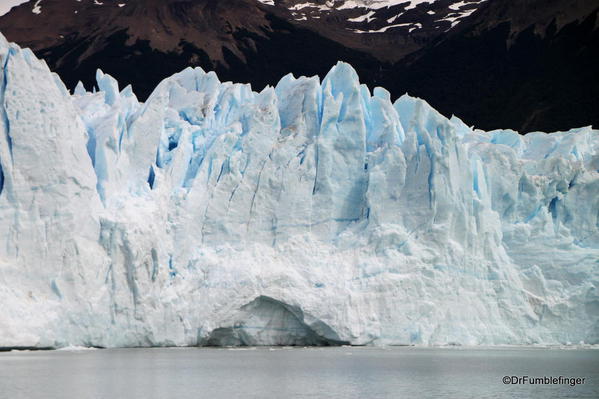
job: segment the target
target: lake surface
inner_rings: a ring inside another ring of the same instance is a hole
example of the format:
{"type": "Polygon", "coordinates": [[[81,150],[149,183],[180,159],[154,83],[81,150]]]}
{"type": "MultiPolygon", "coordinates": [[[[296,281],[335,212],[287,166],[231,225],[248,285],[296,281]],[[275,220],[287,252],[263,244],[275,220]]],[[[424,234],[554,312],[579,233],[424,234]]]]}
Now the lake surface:
{"type": "Polygon", "coordinates": [[[583,350],[520,348],[485,349],[392,347],[388,348],[340,347],[336,348],[263,348],[229,349],[186,348],[13,352],[0,353],[0,398],[55,399],[208,398],[212,399],[255,398],[265,399],[324,398],[356,399],[397,398],[599,398],[599,349],[583,350]],[[501,380],[505,376],[554,377],[585,377],[585,383],[580,385],[506,385],[501,380]]]}

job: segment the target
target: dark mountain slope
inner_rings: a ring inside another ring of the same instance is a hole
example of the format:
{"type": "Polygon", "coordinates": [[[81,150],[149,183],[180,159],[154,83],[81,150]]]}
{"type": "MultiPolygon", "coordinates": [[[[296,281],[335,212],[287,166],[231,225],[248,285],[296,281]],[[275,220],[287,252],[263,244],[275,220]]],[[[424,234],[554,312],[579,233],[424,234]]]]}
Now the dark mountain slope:
{"type": "Polygon", "coordinates": [[[99,67],[105,72],[117,77],[120,83],[131,83],[136,93],[141,99],[145,99],[161,80],[189,66],[199,66],[206,70],[215,70],[220,79],[243,83],[251,83],[254,89],[260,90],[267,85],[273,85],[286,74],[293,73],[297,76],[325,75],[338,60],[343,60],[353,65],[366,79],[369,84],[376,84],[380,79],[374,72],[380,63],[371,55],[344,47],[338,43],[319,36],[309,30],[298,28],[273,16],[268,16],[269,28],[256,32],[241,28],[231,35],[237,42],[234,50],[226,46],[221,47],[222,56],[215,60],[202,48],[181,39],[177,51],[163,52],[152,47],[150,41],[139,39],[132,43],[126,28],[103,39],[104,47],[84,57],[81,56],[93,42],[95,37],[78,38],[76,43],[68,43],[40,50],[36,52],[50,63],[71,89],[81,80],[89,89],[95,84],[95,71],[99,67]]]}
{"type": "Polygon", "coordinates": [[[469,124],[485,129],[510,128],[524,132],[537,130],[552,131],[592,124],[599,128],[599,75],[596,71],[599,59],[598,0],[438,0],[411,7],[408,1],[398,4],[389,0],[390,7],[372,8],[372,2],[352,0],[353,7],[345,7],[345,0],[278,0],[271,2],[252,0],[102,0],[42,0],[40,13],[33,12],[33,2],[22,4],[0,18],[0,31],[10,40],[31,48],[57,72],[71,90],[81,79],[89,89],[94,82],[97,67],[116,77],[122,85],[131,83],[142,101],[162,79],[191,65],[216,71],[221,79],[249,83],[258,91],[268,84],[273,85],[285,74],[323,76],[339,59],[351,63],[365,84],[385,86],[396,98],[406,92],[424,98],[446,115],[456,114],[469,124]]]}
{"type": "Polygon", "coordinates": [[[32,14],[30,3],[17,7],[0,19],[0,27],[8,39],[24,46],[29,46],[54,69],[71,89],[81,80],[88,88],[95,83],[95,72],[97,68],[116,77],[122,84],[131,83],[137,95],[144,100],[161,80],[189,66],[200,66],[205,69],[216,71],[221,79],[251,83],[259,90],[268,84],[275,84],[281,77],[290,72],[299,75],[323,75],[339,60],[349,62],[362,72],[370,84],[378,82],[373,71],[378,70],[379,62],[374,56],[350,48],[306,28],[292,24],[279,16],[264,10],[265,6],[254,0],[232,0],[225,2],[214,0],[129,0],[126,6],[118,7],[119,2],[106,2],[100,7],[90,1],[46,0],[42,5],[42,14],[32,14]]]}
{"type": "Polygon", "coordinates": [[[457,30],[435,44],[420,51],[394,67],[382,83],[396,92],[406,91],[415,96],[423,97],[444,114],[457,114],[467,122],[483,129],[512,128],[524,132],[539,130],[552,131],[587,125],[599,126],[599,44],[598,3],[594,1],[520,0],[493,0],[457,30]]]}

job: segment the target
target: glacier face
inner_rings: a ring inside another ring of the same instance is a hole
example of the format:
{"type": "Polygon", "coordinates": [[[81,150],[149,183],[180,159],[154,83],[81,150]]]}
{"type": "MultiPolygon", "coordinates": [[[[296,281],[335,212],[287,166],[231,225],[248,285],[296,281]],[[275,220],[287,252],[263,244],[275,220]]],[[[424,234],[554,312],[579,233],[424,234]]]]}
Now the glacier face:
{"type": "Polygon", "coordinates": [[[72,96],[54,73],[30,51],[8,43],[0,36],[0,304],[0,346],[121,346],[348,342],[354,344],[464,344],[599,343],[599,132],[588,128],[550,134],[473,130],[456,118],[446,119],[422,100],[405,95],[393,104],[387,91],[377,87],[371,95],[348,64],[339,63],[324,79],[286,76],[274,87],[255,94],[248,85],[219,82],[215,74],[189,68],[163,81],[145,103],[139,103],[130,88],[120,90],[115,79],[98,71],[98,92],[88,92],[80,85],[72,96]]]}

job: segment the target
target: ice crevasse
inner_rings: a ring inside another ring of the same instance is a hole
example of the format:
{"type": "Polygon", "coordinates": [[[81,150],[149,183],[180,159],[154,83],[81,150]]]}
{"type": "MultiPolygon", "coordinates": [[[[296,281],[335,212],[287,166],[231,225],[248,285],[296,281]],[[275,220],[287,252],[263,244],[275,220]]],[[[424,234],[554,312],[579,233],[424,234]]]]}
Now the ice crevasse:
{"type": "Polygon", "coordinates": [[[79,85],[73,95],[34,53],[0,39],[0,347],[35,346],[295,345],[366,344],[462,345],[599,343],[599,132],[588,127],[549,134],[474,130],[455,117],[447,119],[422,100],[405,95],[393,103],[384,88],[368,89],[349,65],[339,62],[324,79],[288,76],[257,94],[249,85],[220,82],[214,73],[191,67],[161,82],[145,103],[139,102],[129,86],[121,90],[115,80],[99,71],[95,92],[79,85]]]}

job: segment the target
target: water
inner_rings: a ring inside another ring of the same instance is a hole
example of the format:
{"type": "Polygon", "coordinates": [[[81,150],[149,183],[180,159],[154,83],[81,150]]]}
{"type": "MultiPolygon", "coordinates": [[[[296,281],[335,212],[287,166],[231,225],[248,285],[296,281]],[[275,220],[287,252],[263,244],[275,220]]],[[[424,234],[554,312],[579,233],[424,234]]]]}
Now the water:
{"type": "Polygon", "coordinates": [[[343,347],[339,348],[322,348],[174,349],[130,349],[71,351],[0,352],[0,398],[55,399],[209,398],[213,399],[252,398],[268,399],[323,398],[347,399],[408,398],[592,398],[599,399],[599,350],[522,349],[368,348],[343,347]],[[567,385],[504,385],[501,379],[506,375],[585,377],[585,384],[572,387],[567,385]]]}

